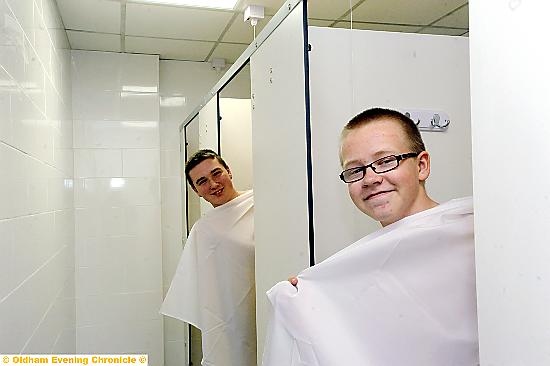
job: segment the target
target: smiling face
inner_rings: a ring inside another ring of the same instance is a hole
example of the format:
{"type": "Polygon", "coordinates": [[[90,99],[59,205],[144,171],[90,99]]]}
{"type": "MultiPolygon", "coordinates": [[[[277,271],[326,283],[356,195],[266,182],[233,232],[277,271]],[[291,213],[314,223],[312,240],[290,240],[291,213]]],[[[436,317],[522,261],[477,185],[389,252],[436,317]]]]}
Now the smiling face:
{"type": "Polygon", "coordinates": [[[235,198],[239,195],[233,186],[231,172],[227,169],[215,158],[210,158],[204,160],[189,171],[189,175],[193,184],[193,188],[199,196],[203,198],[215,207],[225,204],[235,198]]]}
{"type": "MultiPolygon", "coordinates": [[[[428,152],[423,151],[415,158],[408,158],[401,161],[396,169],[382,174],[375,174],[371,168],[367,170],[362,180],[348,184],[349,195],[354,203],[361,211],[385,226],[413,214],[438,205],[427,196],[424,186],[424,181],[428,178],[430,170],[430,164],[428,152]]],[[[370,122],[347,132],[342,141],[341,153],[343,169],[367,165],[378,159],[390,155],[399,155],[405,153],[414,152],[400,124],[392,119],[382,119],[370,122]]]]}

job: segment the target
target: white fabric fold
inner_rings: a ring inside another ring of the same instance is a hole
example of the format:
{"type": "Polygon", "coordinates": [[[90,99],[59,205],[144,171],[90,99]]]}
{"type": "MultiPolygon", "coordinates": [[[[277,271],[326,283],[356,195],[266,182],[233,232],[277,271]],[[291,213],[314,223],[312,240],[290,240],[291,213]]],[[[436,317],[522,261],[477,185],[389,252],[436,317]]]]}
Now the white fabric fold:
{"type": "Polygon", "coordinates": [[[213,209],[193,225],[188,237],[175,274],[160,311],[163,314],[192,324],[202,331],[203,365],[220,366],[247,366],[256,365],[255,292],[253,191],[247,191],[229,202],[213,209]]]}
{"type": "Polygon", "coordinates": [[[272,309],[263,359],[264,366],[447,366],[473,366],[478,364],[478,354],[472,198],[457,199],[408,217],[372,233],[320,263],[299,273],[297,290],[287,281],[277,284],[267,293],[272,309]]]}

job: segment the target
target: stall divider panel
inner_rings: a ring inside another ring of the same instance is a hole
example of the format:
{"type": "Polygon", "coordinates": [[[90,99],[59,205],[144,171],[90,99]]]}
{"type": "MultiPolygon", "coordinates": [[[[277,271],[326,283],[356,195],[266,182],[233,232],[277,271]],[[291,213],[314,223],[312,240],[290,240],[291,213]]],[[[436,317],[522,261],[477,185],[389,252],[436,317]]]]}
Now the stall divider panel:
{"type": "Polygon", "coordinates": [[[305,73],[304,66],[303,7],[298,5],[251,57],[253,162],[255,205],[256,276],[258,357],[261,360],[265,338],[269,306],[265,292],[275,284],[308,267],[310,254],[309,248],[308,187],[306,135],[305,73]]]}

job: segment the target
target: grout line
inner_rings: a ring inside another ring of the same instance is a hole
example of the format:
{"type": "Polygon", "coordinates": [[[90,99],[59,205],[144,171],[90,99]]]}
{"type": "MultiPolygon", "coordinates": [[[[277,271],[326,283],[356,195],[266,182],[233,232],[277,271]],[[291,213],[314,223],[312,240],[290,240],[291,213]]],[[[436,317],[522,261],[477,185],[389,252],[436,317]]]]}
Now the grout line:
{"type": "Polygon", "coordinates": [[[53,214],[71,211],[74,211],[74,207],[69,207],[71,208],[61,209],[55,209],[51,211],[41,212],[37,213],[33,213],[24,215],[14,216],[6,218],[0,218],[0,222],[8,221],[12,220],[16,220],[20,219],[33,217],[37,216],[53,214]]]}
{"type": "MultiPolygon", "coordinates": [[[[56,295],[54,299],[50,304],[35,328],[30,336],[23,346],[22,351],[24,353],[25,349],[31,341],[34,336],[46,318],[51,309],[53,308],[57,300],[62,292],[63,292],[66,281],[65,283],[64,281],[63,286],[56,295]]],[[[61,249],[61,250],[65,249],[65,247],[61,249]]]]}
{"type": "MultiPolygon", "coordinates": [[[[8,3],[6,3],[7,6],[20,29],[20,30],[24,37],[28,42],[31,48],[34,55],[40,64],[43,73],[49,80],[54,90],[62,100],[60,92],[54,84],[53,75],[53,68],[50,68],[50,73],[46,73],[45,62],[39,55],[35,47],[36,39],[34,38],[35,34],[33,31],[33,39],[32,43],[29,36],[21,24],[15,13],[8,3]]],[[[33,28],[35,21],[35,16],[38,15],[44,26],[44,30],[48,36],[49,42],[57,56],[57,54],[54,43],[50,33],[47,27],[43,12],[38,12],[38,14],[35,14],[35,9],[39,7],[33,1],[33,28]]],[[[45,84],[46,80],[44,78],[44,94],[46,86],[45,84]]],[[[24,41],[22,46],[25,48],[24,41]]],[[[57,11],[57,4],[55,4],[57,11]]],[[[42,113],[45,115],[45,111],[42,113]]],[[[63,24],[62,19],[61,22],[63,24]]]]}
{"type": "MultiPolygon", "coordinates": [[[[135,291],[122,291],[110,294],[112,296],[116,296],[116,297],[120,296],[133,295],[151,295],[160,293],[164,290],[162,289],[160,290],[155,290],[135,291]]],[[[78,299],[81,299],[90,296],[105,296],[103,295],[86,295],[88,296],[83,296],[78,299]]]]}
{"type": "MultiPolygon", "coordinates": [[[[93,34],[112,35],[120,35],[119,33],[107,32],[92,31],[86,30],[77,29],[69,28],[65,28],[65,31],[77,32],[80,33],[93,34]]],[[[106,52],[108,52],[107,50],[106,52]]]]}
{"type": "Polygon", "coordinates": [[[53,344],[51,349],[50,350],[50,354],[54,354],[55,347],[56,347],[62,335],[61,332],[57,335],[57,336],[53,344]]]}
{"type": "Polygon", "coordinates": [[[0,304],[1,304],[9,297],[19,289],[25,284],[35,275],[42,269],[46,266],[64,250],[65,250],[67,246],[65,245],[60,249],[52,256],[45,262],[35,270],[24,280],[17,286],[1,299],[0,300],[0,304]]]}
{"type": "Polygon", "coordinates": [[[25,151],[4,141],[0,141],[0,143],[5,145],[23,154],[28,156],[28,157],[33,159],[40,163],[41,163],[49,167],[54,169],[59,172],[63,174],[63,177],[54,177],[57,178],[72,179],[72,177],[69,178],[65,177],[66,173],[57,167],[46,162],[41,160],[25,151]]]}

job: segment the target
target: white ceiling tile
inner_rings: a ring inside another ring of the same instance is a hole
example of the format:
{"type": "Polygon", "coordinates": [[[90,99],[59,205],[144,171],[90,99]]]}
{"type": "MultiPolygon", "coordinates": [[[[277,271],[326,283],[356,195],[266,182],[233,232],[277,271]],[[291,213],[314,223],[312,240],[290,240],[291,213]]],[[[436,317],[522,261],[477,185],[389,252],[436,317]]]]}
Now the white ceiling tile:
{"type": "MultiPolygon", "coordinates": [[[[418,32],[421,28],[420,26],[405,26],[393,24],[381,24],[373,23],[353,22],[353,29],[368,30],[395,32],[414,33],[418,32]]],[[[334,27],[341,28],[345,28],[350,29],[350,22],[338,22],[334,27]]]]}
{"type": "Polygon", "coordinates": [[[370,22],[418,25],[427,25],[439,18],[465,4],[467,0],[424,0],[420,1],[402,0],[370,0],[364,2],[354,10],[353,15],[354,20],[370,22]]]}
{"type": "Polygon", "coordinates": [[[121,6],[118,1],[100,0],[57,0],[58,7],[62,17],[66,29],[91,31],[109,33],[120,33],[120,10],[121,6]]]}
{"type": "MultiPolygon", "coordinates": [[[[350,10],[350,1],[348,0],[312,0],[308,2],[308,17],[312,18],[330,20],[336,20],[341,18],[344,14],[350,10]]],[[[359,0],[352,0],[351,5],[354,6],[361,1],[359,0]]]]}
{"type": "Polygon", "coordinates": [[[170,6],[135,4],[127,3],[126,20],[126,34],[133,36],[137,35],[141,36],[175,38],[191,40],[217,41],[220,35],[227,25],[233,14],[232,12],[217,10],[211,10],[170,6]]]}
{"type": "MultiPolygon", "coordinates": [[[[227,28],[222,40],[210,57],[221,57],[233,62],[253,40],[253,30],[249,23],[243,21],[243,10],[250,4],[265,6],[265,17],[256,28],[256,35],[260,34],[262,30],[285,2],[285,0],[240,0],[236,12],[185,7],[139,4],[130,2],[126,3],[126,50],[132,52],[159,54],[161,58],[200,61],[204,61],[223,32],[227,28]]],[[[458,10],[434,23],[433,27],[422,29],[422,33],[461,35],[468,31],[468,0],[308,0],[309,26],[330,26],[335,20],[342,19],[334,27],[349,28],[349,14],[342,18],[349,10],[351,1],[353,6],[358,6],[353,12],[354,28],[388,31],[409,32],[418,32],[422,26],[428,25],[456,9],[458,10]]],[[[113,51],[120,51],[120,40],[118,35],[120,28],[121,4],[119,0],[56,0],[71,44],[74,49],[83,49],[113,51]],[[83,30],[88,32],[74,32],[74,30],[83,30]]],[[[55,0],[39,0],[44,6],[44,12],[49,12],[55,0]]],[[[6,0],[10,4],[19,4],[20,0],[6,0]]],[[[50,29],[55,29],[55,24],[50,29]]]]}
{"type": "Polygon", "coordinates": [[[128,52],[150,54],[157,54],[163,59],[170,59],[194,61],[204,61],[210,52],[215,43],[214,42],[194,41],[167,39],[127,36],[125,41],[126,51],[128,52]]]}
{"type": "Polygon", "coordinates": [[[469,6],[465,6],[458,10],[447,16],[432,25],[441,26],[451,27],[458,28],[469,28],[469,6]]]}
{"type": "Polygon", "coordinates": [[[417,33],[426,34],[442,35],[453,36],[459,36],[463,35],[467,31],[463,29],[449,28],[427,27],[426,28],[417,33]]]}
{"type": "MultiPolygon", "coordinates": [[[[223,42],[229,42],[250,44],[254,40],[253,33],[253,28],[249,22],[244,22],[243,17],[238,16],[234,21],[230,27],[227,31],[222,39],[223,42]]],[[[256,29],[256,35],[258,35],[273,17],[267,16],[263,19],[259,20],[256,29]]]]}
{"type": "Polygon", "coordinates": [[[77,31],[67,31],[67,35],[71,46],[71,49],[86,50],[105,51],[120,52],[120,35],[77,31]]]}
{"type": "Polygon", "coordinates": [[[247,45],[236,44],[220,43],[215,49],[210,58],[210,60],[214,58],[223,58],[229,63],[234,63],[238,58],[246,49],[247,45]]]}

